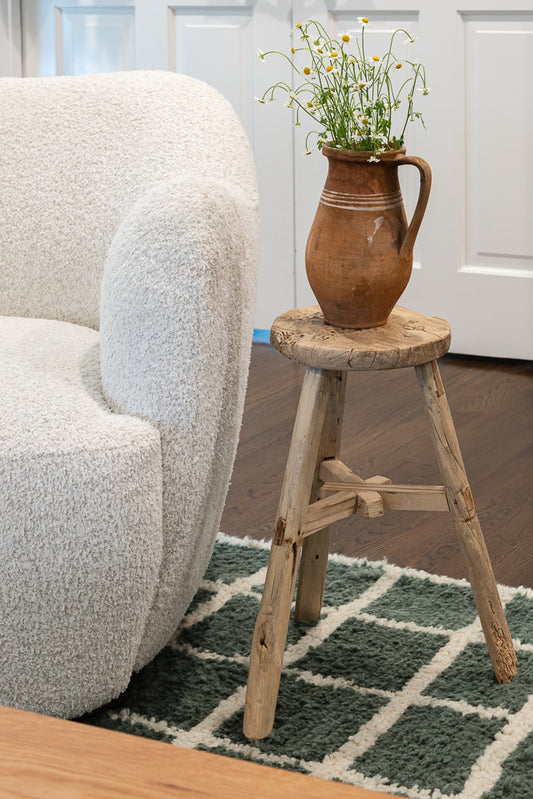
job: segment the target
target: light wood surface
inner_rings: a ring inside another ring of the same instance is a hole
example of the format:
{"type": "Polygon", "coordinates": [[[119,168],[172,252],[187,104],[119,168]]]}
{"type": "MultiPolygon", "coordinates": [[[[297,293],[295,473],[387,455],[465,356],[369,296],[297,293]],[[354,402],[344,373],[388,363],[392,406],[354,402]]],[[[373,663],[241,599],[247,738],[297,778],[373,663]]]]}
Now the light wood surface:
{"type": "MultiPolygon", "coordinates": [[[[379,491],[373,492],[379,495],[384,510],[414,510],[449,511],[445,490],[443,486],[431,486],[400,484],[384,484],[379,486],[379,491]]],[[[320,496],[327,497],[337,492],[346,490],[351,486],[358,496],[357,511],[359,511],[359,498],[367,494],[365,490],[371,479],[363,482],[328,482],[323,485],[320,491],[320,496]]],[[[373,517],[365,513],[366,518],[375,518],[376,513],[373,517]]]]}
{"type": "MultiPolygon", "coordinates": [[[[392,482],[389,478],[377,475],[366,481],[350,469],[339,459],[335,458],[323,462],[319,468],[320,479],[324,482],[331,481],[352,484],[360,484],[357,493],[357,504],[354,513],[359,512],[367,518],[376,518],[384,514],[384,506],[380,494],[375,491],[371,490],[371,486],[366,486],[367,481],[381,485],[392,482]]],[[[321,488],[320,496],[327,496],[321,488]]],[[[348,485],[344,485],[340,488],[348,488],[348,485]]]]}
{"type": "Polygon", "coordinates": [[[260,739],[269,734],[273,725],[285,645],[301,549],[302,532],[317,464],[319,447],[330,395],[330,383],[327,372],[308,367],[305,375],[293,432],[278,509],[277,520],[262,597],[252,641],[244,720],[244,734],[250,739],[260,739]]]}
{"type": "Polygon", "coordinates": [[[341,461],[336,458],[322,462],[319,471],[320,477],[323,483],[319,492],[319,497],[326,497],[336,492],[352,488],[358,493],[357,511],[367,518],[375,518],[381,515],[384,510],[418,510],[449,511],[444,485],[403,485],[392,484],[389,479],[381,476],[370,477],[364,481],[341,461]],[[375,498],[369,499],[371,495],[379,497],[381,505],[377,512],[370,513],[368,506],[373,507],[376,503],[375,498]],[[375,491],[369,492],[367,488],[375,486],[375,491]]]}
{"type": "Polygon", "coordinates": [[[510,633],[499,595],[492,567],[470,489],[453,422],[437,363],[433,361],[415,368],[426,409],[430,432],[461,550],[465,560],[473,593],[496,678],[501,683],[510,682],[517,673],[517,660],[510,633]]]}
{"type": "Polygon", "coordinates": [[[302,529],[302,536],[311,536],[317,533],[324,528],[336,522],[349,517],[357,512],[358,495],[355,490],[337,490],[334,494],[309,505],[302,529]]]}
{"type": "Polygon", "coordinates": [[[253,799],[387,799],[385,794],[327,781],[296,773],[199,751],[179,748],[172,745],[134,736],[12,709],[0,707],[0,799],[253,799]]]}
{"type": "MultiPolygon", "coordinates": [[[[302,545],[295,613],[295,621],[311,621],[319,618],[322,608],[330,543],[330,527],[320,524],[312,535],[305,538],[302,545]]],[[[346,372],[328,372],[329,386],[328,403],[318,450],[317,461],[309,503],[318,499],[321,483],[319,468],[320,462],[326,459],[336,459],[339,454],[342,430],[346,385],[346,372]]],[[[306,536],[306,531],[302,529],[302,534],[306,536]]]]}
{"type": "Polygon", "coordinates": [[[450,346],[451,336],[449,324],[445,320],[435,317],[428,317],[396,305],[385,326],[363,330],[353,330],[326,325],[319,306],[309,306],[288,311],[276,318],[272,326],[270,339],[273,346],[290,359],[308,366],[330,370],[342,370],[369,371],[410,367],[425,363],[443,356],[450,346]]]}

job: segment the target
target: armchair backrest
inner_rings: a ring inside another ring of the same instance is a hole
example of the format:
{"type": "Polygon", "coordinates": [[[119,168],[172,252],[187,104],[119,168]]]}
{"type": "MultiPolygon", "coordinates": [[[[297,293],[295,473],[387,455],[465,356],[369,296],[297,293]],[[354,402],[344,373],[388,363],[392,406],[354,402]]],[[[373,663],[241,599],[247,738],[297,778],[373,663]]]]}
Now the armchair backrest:
{"type": "Polygon", "coordinates": [[[242,128],[231,106],[214,89],[195,79],[167,72],[132,72],[78,77],[0,79],[0,314],[54,318],[98,328],[101,278],[110,246],[116,231],[134,204],[159,183],[182,176],[211,177],[243,186],[254,186],[253,164],[242,128]]]}

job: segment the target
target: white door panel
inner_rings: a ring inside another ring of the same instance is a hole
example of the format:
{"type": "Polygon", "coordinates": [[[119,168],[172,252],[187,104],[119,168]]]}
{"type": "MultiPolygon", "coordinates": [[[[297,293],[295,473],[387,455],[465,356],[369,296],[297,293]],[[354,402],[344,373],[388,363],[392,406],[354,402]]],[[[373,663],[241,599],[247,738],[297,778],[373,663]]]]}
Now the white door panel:
{"type": "Polygon", "coordinates": [[[68,75],[90,74],[96,71],[105,72],[135,69],[135,21],[132,7],[89,10],[85,8],[64,8],[55,6],[56,55],[57,73],[68,75]]]}
{"type": "Polygon", "coordinates": [[[135,21],[135,10],[129,0],[117,0],[112,3],[96,0],[92,2],[81,2],[74,0],[51,2],[47,0],[25,0],[21,3],[22,17],[23,53],[22,67],[24,76],[51,76],[59,74],[75,75],[102,72],[134,69],[136,61],[135,21]]]}
{"type": "Polygon", "coordinates": [[[20,5],[19,0],[0,0],[0,76],[19,77],[22,73],[21,23],[20,18],[20,5]]]}
{"type": "Polygon", "coordinates": [[[189,7],[174,7],[170,24],[171,39],[170,66],[178,72],[191,74],[218,88],[230,101],[239,114],[249,137],[253,137],[253,108],[251,100],[254,94],[253,7],[221,8],[198,10],[189,7]]]}
{"type": "MultiPolygon", "coordinates": [[[[276,314],[294,305],[315,303],[303,269],[305,244],[325,178],[327,160],[317,151],[306,157],[304,128],[294,129],[283,101],[261,105],[252,100],[278,79],[291,80],[290,66],[273,56],[262,62],[256,56],[257,49],[289,52],[293,23],[318,18],[333,33],[358,29],[357,16],[368,16],[367,41],[380,50],[391,31],[402,26],[418,38],[408,54],[426,64],[431,94],[418,102],[428,130],[415,123],[409,130],[407,151],[426,159],[432,168],[435,183],[416,246],[413,276],[400,302],[423,313],[443,316],[453,324],[452,351],[493,356],[533,358],[533,147],[533,102],[530,86],[533,69],[533,0],[467,0],[459,6],[454,0],[373,0],[365,5],[354,0],[189,0],[171,3],[153,0],[0,0],[0,73],[17,75],[20,70],[19,6],[22,11],[23,75],[77,74],[120,69],[170,69],[194,75],[217,87],[234,105],[253,145],[258,171],[262,210],[262,257],[256,327],[268,328],[276,314]]],[[[418,191],[418,172],[403,166],[400,172],[408,218],[412,214],[418,191]]]]}
{"type": "Polygon", "coordinates": [[[463,14],[465,50],[467,154],[466,190],[468,206],[466,238],[466,266],[493,267],[505,277],[506,269],[533,272],[533,226],[531,222],[531,183],[533,171],[524,169],[523,159],[531,148],[531,137],[533,133],[533,102],[519,102],[520,97],[527,97],[533,71],[533,15],[528,19],[508,19],[506,13],[496,19],[478,14],[463,14]],[[501,87],[503,65],[512,71],[511,86],[501,87]],[[505,150],[494,145],[507,138],[505,150]]]}

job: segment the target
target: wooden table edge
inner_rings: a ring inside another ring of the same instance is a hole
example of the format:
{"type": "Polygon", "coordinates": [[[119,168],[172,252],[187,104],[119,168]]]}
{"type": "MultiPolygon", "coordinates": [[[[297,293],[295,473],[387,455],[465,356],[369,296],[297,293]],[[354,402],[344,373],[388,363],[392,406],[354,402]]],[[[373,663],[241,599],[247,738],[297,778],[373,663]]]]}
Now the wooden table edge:
{"type": "Polygon", "coordinates": [[[8,708],[0,707],[0,798],[9,799],[117,799],[186,799],[249,799],[253,797],[272,799],[383,799],[391,795],[207,752],[182,748],[171,744],[92,726],[8,708]]]}

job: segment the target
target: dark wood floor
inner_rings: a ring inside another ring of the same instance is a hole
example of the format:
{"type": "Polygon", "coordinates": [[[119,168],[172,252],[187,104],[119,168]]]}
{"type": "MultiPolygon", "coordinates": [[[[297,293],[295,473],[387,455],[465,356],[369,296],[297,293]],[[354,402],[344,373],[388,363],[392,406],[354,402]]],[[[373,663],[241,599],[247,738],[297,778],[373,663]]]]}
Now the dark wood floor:
{"type": "MultiPolygon", "coordinates": [[[[441,371],[460,442],[465,465],[498,582],[510,585],[533,585],[533,363],[496,360],[449,355],[440,361],[441,371]]],[[[229,534],[270,540],[304,368],[286,359],[267,344],[254,344],[243,426],[233,476],[220,529],[229,534]]],[[[413,369],[349,374],[341,454],[341,458],[364,478],[380,473],[399,483],[441,483],[413,369]]],[[[358,515],[335,525],[332,531],[332,551],[376,560],[385,557],[392,563],[456,577],[466,577],[449,514],[390,511],[377,520],[366,520],[358,515]]]]}

